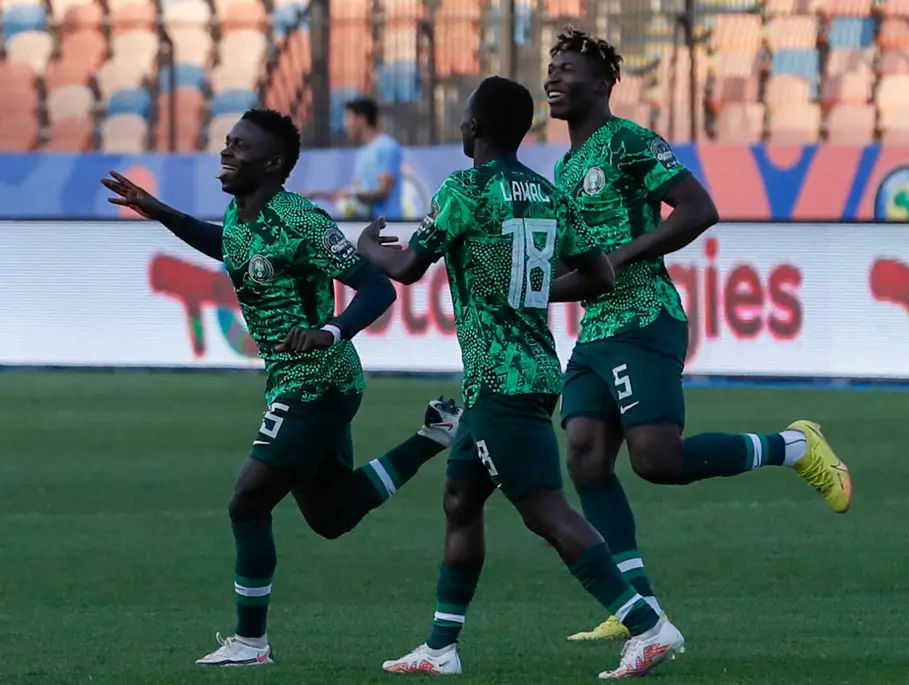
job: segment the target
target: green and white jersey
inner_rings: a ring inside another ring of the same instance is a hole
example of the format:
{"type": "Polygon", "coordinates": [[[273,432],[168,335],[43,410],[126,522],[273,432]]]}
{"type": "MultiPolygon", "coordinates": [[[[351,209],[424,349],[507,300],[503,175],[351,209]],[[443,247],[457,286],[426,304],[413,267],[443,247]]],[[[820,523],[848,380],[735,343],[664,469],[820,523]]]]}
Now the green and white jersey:
{"type": "Polygon", "coordinates": [[[280,190],[253,221],[241,224],[235,200],[228,206],[224,216],[222,249],[225,266],[235,289],[248,330],[257,344],[267,372],[266,400],[269,404],[278,394],[296,393],[301,401],[311,401],[334,389],[343,393],[362,392],[365,384],[359,357],[352,343],[346,340],[327,349],[303,353],[278,353],[274,351],[292,327],[320,328],[332,318],[335,308],[333,279],[345,279],[364,263],[354,247],[328,215],[301,195],[280,190]]]}
{"type": "MultiPolygon", "coordinates": [[[[601,248],[607,252],[614,251],[637,237],[658,227],[661,222],[661,201],[671,187],[691,172],[678,162],[669,144],[653,132],[624,119],[612,118],[579,148],[566,154],[555,166],[555,184],[574,199],[601,248]]],[[[666,269],[663,258],[631,263],[618,280],[614,291],[584,303],[585,313],[581,323],[579,342],[591,342],[652,323],[664,309],[677,320],[688,321],[681,301],[666,269]]]]}
{"type": "Polygon", "coordinates": [[[573,203],[544,178],[514,159],[499,159],[476,168],[450,174],[433,199],[430,213],[411,239],[409,247],[436,260],[444,255],[450,283],[457,333],[462,352],[464,371],[463,398],[469,408],[483,392],[511,395],[559,392],[561,368],[548,322],[548,309],[551,287],[558,259],[573,263],[599,254],[573,203]]]}

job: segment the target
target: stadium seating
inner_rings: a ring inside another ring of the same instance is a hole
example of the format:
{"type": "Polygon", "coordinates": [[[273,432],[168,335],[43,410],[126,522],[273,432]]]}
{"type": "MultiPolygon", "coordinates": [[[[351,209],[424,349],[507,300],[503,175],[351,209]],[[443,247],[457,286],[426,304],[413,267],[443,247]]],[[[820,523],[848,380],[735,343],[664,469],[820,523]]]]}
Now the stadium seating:
{"type": "MultiPolygon", "coordinates": [[[[219,149],[229,124],[242,110],[259,103],[291,112],[304,124],[313,110],[308,82],[312,64],[308,0],[3,0],[0,4],[0,83],[8,104],[0,117],[0,149],[99,150],[118,152],[219,149]]],[[[651,10],[605,22],[626,55],[622,81],[614,91],[612,105],[616,114],[653,128],[672,141],[867,143],[909,140],[909,0],[698,0],[693,54],[679,39],[678,25],[671,15],[651,10]]],[[[463,99],[485,71],[496,71],[500,52],[496,30],[503,18],[499,0],[332,0],[330,6],[329,117],[331,130],[341,130],[345,101],[372,92],[392,111],[425,115],[428,98],[434,98],[439,130],[455,136],[463,99]],[[430,49],[438,89],[426,88],[430,49]],[[421,33],[428,24],[434,28],[431,43],[421,33]]],[[[546,48],[555,30],[568,21],[584,24],[590,13],[614,11],[580,0],[516,0],[514,35],[522,80],[545,72],[546,48]]],[[[565,140],[564,126],[549,123],[537,132],[552,140],[565,140]]]]}

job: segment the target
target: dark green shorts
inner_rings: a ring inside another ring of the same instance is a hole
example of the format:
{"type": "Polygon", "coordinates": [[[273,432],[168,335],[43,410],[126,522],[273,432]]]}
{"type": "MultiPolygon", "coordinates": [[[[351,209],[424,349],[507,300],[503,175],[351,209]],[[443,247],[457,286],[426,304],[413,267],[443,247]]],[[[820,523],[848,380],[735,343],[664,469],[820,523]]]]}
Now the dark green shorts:
{"type": "Polygon", "coordinates": [[[572,418],[581,416],[601,419],[627,427],[650,424],[669,423],[684,428],[685,412],[682,378],[688,343],[688,325],[663,312],[651,325],[605,339],[576,345],[563,376],[562,401],[562,425],[572,418]]]}
{"type": "Polygon", "coordinates": [[[509,500],[516,501],[535,488],[554,490],[562,488],[561,466],[558,445],[552,422],[552,416],[558,401],[558,395],[540,394],[513,395],[484,394],[463,415],[449,456],[447,473],[449,478],[475,480],[500,488],[509,500]]]}
{"type": "Polygon", "coordinates": [[[249,456],[263,463],[292,471],[299,480],[310,479],[327,470],[353,470],[353,450],[351,430],[351,423],[361,403],[362,394],[330,393],[314,401],[304,402],[289,396],[279,396],[271,404],[265,414],[249,456]]]}

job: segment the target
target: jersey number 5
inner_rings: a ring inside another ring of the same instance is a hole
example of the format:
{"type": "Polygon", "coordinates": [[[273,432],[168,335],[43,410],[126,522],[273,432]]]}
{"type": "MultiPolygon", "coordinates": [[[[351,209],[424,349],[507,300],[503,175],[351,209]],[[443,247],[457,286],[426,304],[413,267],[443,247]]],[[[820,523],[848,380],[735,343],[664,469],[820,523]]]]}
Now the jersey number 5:
{"type": "Polygon", "coordinates": [[[551,262],[554,252],[557,224],[556,220],[515,218],[505,221],[502,225],[503,235],[513,235],[512,262],[508,296],[508,304],[515,309],[526,307],[530,308],[547,309],[549,302],[551,279],[551,262]],[[534,289],[532,281],[532,271],[539,268],[542,272],[542,280],[539,289],[534,289]],[[544,241],[542,249],[536,247],[535,235],[543,235],[544,241]]]}

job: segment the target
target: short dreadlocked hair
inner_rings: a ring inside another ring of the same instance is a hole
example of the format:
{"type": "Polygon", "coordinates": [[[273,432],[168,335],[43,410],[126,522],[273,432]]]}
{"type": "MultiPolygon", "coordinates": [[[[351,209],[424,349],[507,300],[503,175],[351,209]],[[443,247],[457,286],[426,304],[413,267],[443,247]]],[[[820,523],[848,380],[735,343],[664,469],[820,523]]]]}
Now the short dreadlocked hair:
{"type": "Polygon", "coordinates": [[[554,57],[561,53],[577,53],[585,55],[599,65],[603,74],[613,85],[620,80],[620,65],[623,60],[613,45],[608,42],[576,29],[569,25],[556,37],[557,43],[550,49],[550,56],[554,57]]]}
{"type": "Polygon", "coordinates": [[[290,117],[272,109],[250,109],[241,118],[266,131],[278,140],[284,162],[282,182],[287,179],[298,161],[300,154],[300,132],[290,117]]]}

